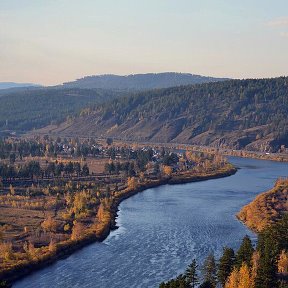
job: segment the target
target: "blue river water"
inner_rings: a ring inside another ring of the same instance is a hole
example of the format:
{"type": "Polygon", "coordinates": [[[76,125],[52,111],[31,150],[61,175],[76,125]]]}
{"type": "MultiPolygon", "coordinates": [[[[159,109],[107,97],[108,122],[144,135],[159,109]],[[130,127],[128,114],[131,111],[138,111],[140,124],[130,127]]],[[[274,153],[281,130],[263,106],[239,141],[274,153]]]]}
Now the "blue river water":
{"type": "Polygon", "coordinates": [[[238,172],[232,176],[224,178],[199,182],[177,185],[167,185],[147,190],[132,197],[121,203],[117,223],[120,228],[112,232],[104,242],[92,244],[76,252],[72,255],[30,275],[14,284],[13,287],[20,288],[33,287],[31,288],[99,287],[103,288],[118,287],[130,288],[139,287],[158,287],[160,282],[165,281],[181,273],[195,257],[200,265],[206,255],[212,251],[217,258],[221,253],[223,246],[228,246],[236,249],[247,233],[255,242],[257,237],[235,218],[235,214],[258,194],[271,188],[278,177],[288,177],[288,164],[268,161],[230,157],[230,161],[239,168],[238,172]]]}

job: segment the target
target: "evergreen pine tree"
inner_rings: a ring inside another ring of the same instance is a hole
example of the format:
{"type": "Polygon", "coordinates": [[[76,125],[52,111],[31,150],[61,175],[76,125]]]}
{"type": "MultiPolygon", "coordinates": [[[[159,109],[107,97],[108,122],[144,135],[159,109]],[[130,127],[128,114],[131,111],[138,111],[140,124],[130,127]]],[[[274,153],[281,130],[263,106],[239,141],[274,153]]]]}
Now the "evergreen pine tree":
{"type": "Polygon", "coordinates": [[[210,285],[212,287],[216,287],[216,276],[217,270],[215,258],[213,254],[209,254],[207,258],[205,259],[204,264],[202,270],[204,282],[203,285],[205,282],[207,286],[210,282],[210,285]]]}
{"type": "Polygon", "coordinates": [[[190,287],[194,288],[200,282],[198,281],[197,268],[198,266],[195,259],[193,259],[192,263],[189,265],[185,273],[186,282],[190,285],[190,287]]]}
{"type": "Polygon", "coordinates": [[[259,248],[260,257],[257,271],[257,275],[255,281],[255,288],[276,288],[278,287],[277,278],[277,270],[275,252],[274,248],[275,244],[272,238],[267,235],[262,235],[262,236],[259,240],[260,243],[259,248]]]}
{"type": "Polygon", "coordinates": [[[252,257],[254,251],[252,243],[249,237],[247,235],[243,238],[242,243],[238,251],[237,250],[236,261],[237,268],[240,268],[244,262],[246,263],[248,267],[251,267],[251,263],[252,257]]]}
{"type": "Polygon", "coordinates": [[[210,281],[206,281],[202,283],[199,287],[200,288],[214,288],[215,287],[210,281]]]}
{"type": "Polygon", "coordinates": [[[218,272],[218,274],[217,274],[219,282],[224,286],[227,279],[231,273],[232,272],[235,261],[235,254],[233,249],[226,247],[223,250],[223,254],[219,261],[218,272]]]}

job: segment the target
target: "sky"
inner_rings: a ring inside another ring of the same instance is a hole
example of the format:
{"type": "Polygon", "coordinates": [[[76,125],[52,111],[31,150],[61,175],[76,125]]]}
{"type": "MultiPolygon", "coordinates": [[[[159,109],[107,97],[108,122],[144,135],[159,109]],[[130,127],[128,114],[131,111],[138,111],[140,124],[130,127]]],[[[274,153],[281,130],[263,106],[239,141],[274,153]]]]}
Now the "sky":
{"type": "Polygon", "coordinates": [[[107,74],[116,74],[123,75],[153,72],[180,72],[219,77],[241,78],[253,78],[274,77],[288,75],[288,0],[134,0],[0,0],[0,82],[29,82],[46,85],[58,84],[88,75],[107,74]]]}

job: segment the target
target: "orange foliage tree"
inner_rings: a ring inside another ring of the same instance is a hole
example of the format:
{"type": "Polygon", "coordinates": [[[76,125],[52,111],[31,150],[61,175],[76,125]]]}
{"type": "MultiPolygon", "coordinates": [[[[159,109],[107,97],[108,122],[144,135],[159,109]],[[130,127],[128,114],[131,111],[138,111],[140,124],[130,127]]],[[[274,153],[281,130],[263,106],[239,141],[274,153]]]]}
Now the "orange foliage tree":
{"type": "Polygon", "coordinates": [[[288,253],[283,250],[282,251],[279,257],[278,264],[278,272],[284,274],[288,274],[288,253]]]}
{"type": "Polygon", "coordinates": [[[163,173],[166,175],[170,176],[172,173],[172,167],[167,165],[163,165],[162,170],[163,168],[163,173]]]}

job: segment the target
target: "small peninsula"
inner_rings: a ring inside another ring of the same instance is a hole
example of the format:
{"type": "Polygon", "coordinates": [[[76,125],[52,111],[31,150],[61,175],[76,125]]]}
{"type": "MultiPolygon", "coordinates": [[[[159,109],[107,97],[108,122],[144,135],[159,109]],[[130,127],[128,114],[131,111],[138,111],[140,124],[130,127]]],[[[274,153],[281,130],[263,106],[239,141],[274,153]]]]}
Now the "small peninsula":
{"type": "Polygon", "coordinates": [[[259,195],[250,203],[242,208],[240,212],[237,215],[238,219],[242,221],[247,227],[256,232],[260,232],[268,226],[274,224],[282,218],[283,214],[288,213],[288,179],[278,179],[272,189],[259,195]]]}

